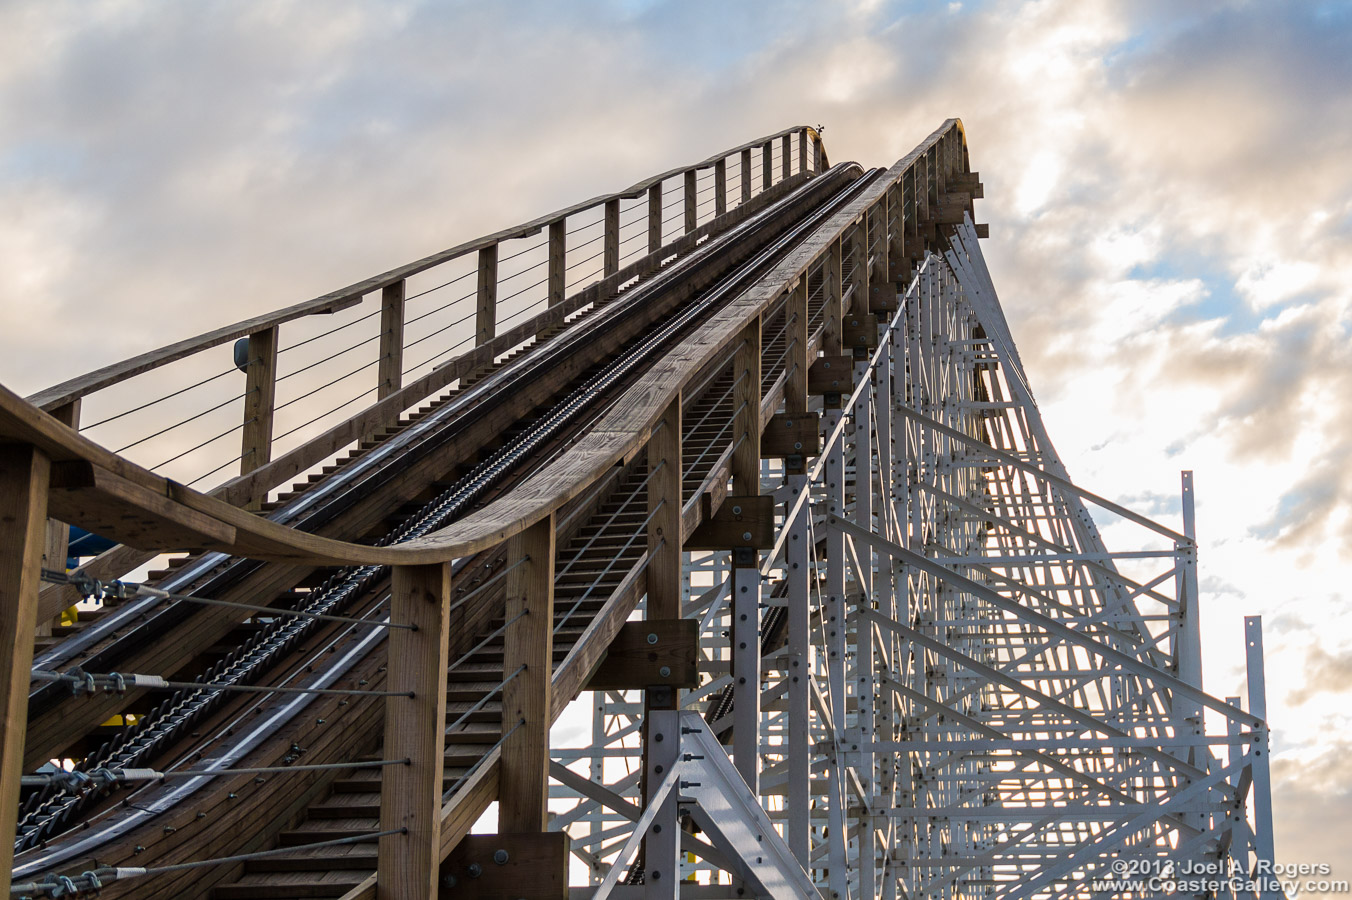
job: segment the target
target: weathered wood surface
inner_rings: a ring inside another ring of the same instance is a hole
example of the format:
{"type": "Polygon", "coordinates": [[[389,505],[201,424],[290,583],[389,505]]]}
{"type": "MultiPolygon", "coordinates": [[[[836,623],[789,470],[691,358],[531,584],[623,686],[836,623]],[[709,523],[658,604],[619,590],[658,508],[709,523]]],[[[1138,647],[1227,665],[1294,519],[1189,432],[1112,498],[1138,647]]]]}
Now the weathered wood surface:
{"type": "MultiPolygon", "coordinates": [[[[34,629],[37,621],[38,587],[46,536],[49,460],[34,447],[0,446],[0,700],[3,704],[3,728],[0,732],[0,835],[13,835],[16,826],[27,724],[28,675],[32,662],[34,629]]],[[[0,898],[9,896],[14,844],[6,837],[0,850],[0,898]]]]}
{"type": "Polygon", "coordinates": [[[406,833],[386,836],[379,840],[378,861],[381,896],[393,900],[418,900],[436,895],[441,838],[441,796],[444,764],[447,649],[450,589],[450,564],[394,569],[390,605],[391,622],[414,625],[417,630],[395,629],[388,639],[388,689],[412,695],[387,697],[383,748],[387,758],[409,762],[385,768],[381,793],[381,830],[406,829],[406,833]]]}
{"type": "Polygon", "coordinates": [[[669,403],[707,363],[723,352],[796,279],[804,276],[811,265],[919,158],[958,122],[951,120],[821,226],[757,284],[714,315],[648,373],[604,416],[591,433],[505,498],[426,538],[393,547],[370,547],[299,532],[262,519],[229,504],[148,472],[90,442],[0,387],[0,438],[34,444],[56,461],[82,459],[237,530],[232,551],[255,558],[322,564],[356,564],[427,565],[478,552],[515,535],[571,500],[618,461],[632,458],[643,446],[669,403]]]}

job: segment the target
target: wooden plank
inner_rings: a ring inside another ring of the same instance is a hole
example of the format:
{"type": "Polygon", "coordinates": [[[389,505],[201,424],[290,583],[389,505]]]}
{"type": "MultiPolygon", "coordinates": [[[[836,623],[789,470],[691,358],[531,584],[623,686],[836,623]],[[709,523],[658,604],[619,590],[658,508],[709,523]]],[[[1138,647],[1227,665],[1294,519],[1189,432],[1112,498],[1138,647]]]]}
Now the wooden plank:
{"type": "Polygon", "coordinates": [[[815,395],[828,394],[849,394],[853,389],[853,358],[848,355],[832,355],[819,357],[809,369],[808,387],[809,393],[815,395]]]}
{"type": "Polygon", "coordinates": [[[813,457],[821,453],[820,413],[804,411],[800,412],[775,414],[767,423],[761,439],[761,453],[764,458],[779,458],[793,456],[813,457]]]}
{"type": "Polygon", "coordinates": [[[876,347],[878,342],[879,324],[878,316],[874,314],[865,314],[853,311],[844,317],[842,332],[842,344],[844,349],[851,350],[858,348],[870,349],[876,347]]]}
{"type": "Polygon", "coordinates": [[[807,381],[809,368],[808,348],[809,340],[808,277],[804,276],[798,279],[786,299],[786,376],[784,392],[784,403],[787,413],[806,411],[808,403],[807,381]]]}
{"type": "Polygon", "coordinates": [[[774,503],[772,495],[739,496],[730,494],[712,517],[701,524],[685,541],[685,550],[726,550],[739,547],[751,547],[757,549],[771,549],[774,543],[774,503]]]}
{"type": "Polygon", "coordinates": [[[647,487],[649,518],[647,533],[649,564],[646,572],[648,592],[648,615],[661,619],[679,618],[682,586],[682,543],[681,536],[682,476],[683,471],[681,397],[678,393],[654,428],[647,451],[650,475],[647,487]]]}
{"type": "Polygon", "coordinates": [[[741,199],[744,204],[750,201],[752,193],[752,158],[750,148],[741,150],[740,165],[741,172],[740,179],[741,199]]]}
{"type": "Polygon", "coordinates": [[[647,198],[648,251],[653,254],[661,249],[663,242],[663,225],[662,221],[663,213],[663,187],[661,181],[649,186],[647,198]]]}
{"type": "Polygon", "coordinates": [[[496,333],[496,321],[498,245],[494,244],[480,249],[478,259],[477,306],[476,317],[476,346],[484,345],[493,339],[496,333]]]}
{"type": "Polygon", "coordinates": [[[243,416],[241,462],[241,474],[246,474],[270,461],[273,429],[275,389],[277,371],[278,329],[274,327],[251,334],[248,339],[248,363],[246,369],[246,385],[243,416]]]}
{"type": "Polygon", "coordinates": [[[198,549],[230,546],[236,538],[236,529],[212,517],[184,506],[166,494],[157,492],[92,464],[81,462],[61,462],[54,466],[48,505],[55,516],[131,547],[144,550],[198,549]]]}
{"type": "Polygon", "coordinates": [[[761,148],[762,152],[762,170],[761,174],[762,186],[762,190],[768,190],[773,182],[773,172],[772,159],[773,141],[766,141],[761,148]]]}
{"type": "Polygon", "coordinates": [[[381,323],[377,399],[381,400],[402,388],[402,369],[403,355],[406,281],[400,280],[382,289],[381,323]]]}
{"type": "Polygon", "coordinates": [[[585,690],[644,690],[651,687],[660,687],[693,689],[700,686],[699,668],[698,621],[691,619],[659,619],[649,618],[642,621],[626,622],[610,645],[604,658],[585,686],[585,690]]]}
{"type": "Polygon", "coordinates": [[[827,354],[836,355],[842,353],[841,334],[841,319],[843,311],[843,249],[841,239],[831,241],[822,263],[822,271],[824,304],[823,319],[824,350],[827,354]]]}
{"type": "MultiPolygon", "coordinates": [[[[46,536],[49,461],[45,455],[29,445],[0,444],[0,694],[4,701],[3,729],[0,733],[0,836],[15,834],[27,723],[27,706],[42,557],[46,536]]],[[[9,897],[14,844],[7,836],[0,844],[0,897],[9,897]]]]}
{"type": "Polygon", "coordinates": [[[436,894],[440,859],[445,732],[447,645],[451,581],[449,564],[438,565],[395,568],[392,577],[390,612],[392,622],[416,625],[416,630],[392,629],[388,638],[387,689],[413,695],[387,697],[383,751],[387,759],[409,759],[406,765],[387,766],[382,773],[380,830],[407,829],[407,833],[381,837],[378,852],[378,893],[382,900],[423,900],[436,894]]]}
{"type": "Polygon", "coordinates": [[[697,173],[693,170],[688,170],[684,176],[684,231],[688,233],[693,232],[697,226],[697,173]]]}
{"type": "Polygon", "coordinates": [[[562,219],[549,225],[548,250],[548,296],[547,305],[551,307],[556,306],[565,300],[566,290],[566,240],[567,236],[566,221],[562,219]]]}
{"type": "Polygon", "coordinates": [[[499,830],[506,832],[542,832],[547,824],[549,728],[552,722],[550,696],[552,682],[553,644],[552,640],[555,543],[554,517],[550,514],[510,540],[506,564],[513,566],[506,578],[506,626],[504,650],[504,677],[513,676],[502,692],[504,740],[502,744],[499,830]]]}
{"type": "Polygon", "coordinates": [[[467,835],[446,859],[444,871],[448,877],[438,897],[445,900],[567,900],[570,839],[564,831],[527,834],[506,833],[467,835]]]}
{"type": "Polygon", "coordinates": [[[761,401],[762,321],[758,315],[742,331],[742,339],[734,356],[733,370],[736,376],[732,399],[734,412],[732,433],[735,446],[733,457],[733,490],[739,494],[748,495],[759,493],[760,468],[761,401]]]}
{"type": "Polygon", "coordinates": [[[607,201],[604,208],[603,271],[604,275],[609,276],[614,275],[619,269],[619,245],[620,207],[618,198],[614,198],[607,201]]]}
{"type": "Polygon", "coordinates": [[[802,129],[798,131],[799,145],[799,165],[798,170],[800,173],[808,171],[809,166],[808,151],[809,142],[808,137],[808,129],[802,129]]]}
{"type": "MultiPolygon", "coordinates": [[[[43,557],[45,567],[64,572],[68,556],[70,527],[67,523],[54,519],[48,519],[43,557]]],[[[52,417],[63,424],[78,431],[82,401],[77,399],[63,406],[51,411],[52,417]]],[[[35,634],[40,635],[51,635],[53,624],[59,624],[59,618],[56,611],[47,614],[43,614],[42,594],[46,588],[39,591],[39,604],[38,623],[35,634]]],[[[78,594],[72,591],[73,600],[58,609],[64,610],[73,605],[81,599],[78,594]]]]}
{"type": "Polygon", "coordinates": [[[974,226],[977,237],[981,239],[989,238],[989,224],[985,223],[976,223],[974,226]]]}
{"type": "Polygon", "coordinates": [[[726,158],[722,158],[716,163],[715,170],[715,216],[721,216],[727,213],[727,171],[726,158]]]}

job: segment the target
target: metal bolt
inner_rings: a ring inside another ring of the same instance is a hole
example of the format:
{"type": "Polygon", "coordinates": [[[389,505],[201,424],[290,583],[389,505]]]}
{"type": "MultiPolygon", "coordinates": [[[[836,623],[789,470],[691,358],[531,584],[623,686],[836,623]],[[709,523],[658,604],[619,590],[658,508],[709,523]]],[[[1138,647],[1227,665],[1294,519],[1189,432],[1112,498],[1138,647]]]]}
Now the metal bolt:
{"type": "Polygon", "coordinates": [[[505,865],[509,860],[509,853],[504,849],[497,849],[493,855],[493,861],[499,865],[505,865]]]}
{"type": "Polygon", "coordinates": [[[659,668],[659,673],[661,677],[666,678],[670,677],[671,673],[671,668],[667,666],[663,666],[659,668]]]}
{"type": "Polygon", "coordinates": [[[482,874],[482,867],[477,863],[471,863],[467,868],[467,873],[472,878],[479,878],[482,874]]]}
{"type": "Polygon", "coordinates": [[[647,641],[650,645],[654,645],[658,643],[658,635],[655,633],[649,633],[647,636],[647,641]]]}

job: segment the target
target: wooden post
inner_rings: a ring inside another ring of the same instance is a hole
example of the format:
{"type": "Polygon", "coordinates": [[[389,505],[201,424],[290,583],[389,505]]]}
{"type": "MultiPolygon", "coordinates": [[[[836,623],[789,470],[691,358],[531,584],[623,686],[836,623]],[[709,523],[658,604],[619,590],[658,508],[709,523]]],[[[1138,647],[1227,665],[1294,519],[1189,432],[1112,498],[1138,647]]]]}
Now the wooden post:
{"type": "Polygon", "coordinates": [[[824,147],[820,135],[817,135],[813,141],[814,165],[814,170],[820,173],[824,170],[824,147]]]}
{"type": "Polygon", "coordinates": [[[476,329],[476,346],[480,346],[492,340],[496,333],[496,317],[498,244],[480,249],[479,257],[476,329]]]}
{"type": "Polygon", "coordinates": [[[742,330],[743,340],[734,357],[734,386],[732,398],[734,413],[733,439],[736,445],[731,462],[734,494],[740,496],[758,495],[760,478],[761,402],[761,320],[758,316],[742,330]]]}
{"type": "Polygon", "coordinates": [[[648,526],[648,550],[650,559],[647,569],[648,598],[647,615],[648,619],[679,619],[682,577],[681,564],[682,544],[681,535],[682,479],[683,473],[681,399],[679,395],[668,407],[648,443],[648,463],[651,474],[647,488],[648,506],[651,517],[648,526]]]}
{"type": "MultiPolygon", "coordinates": [[[[242,439],[241,474],[246,474],[270,462],[273,427],[278,335],[278,327],[274,326],[248,336],[249,361],[246,370],[246,392],[244,400],[242,439]]],[[[257,509],[261,502],[261,498],[249,507],[257,509]]]]}
{"type": "Polygon", "coordinates": [[[762,147],[762,190],[768,190],[772,185],[772,155],[773,141],[767,141],[762,147]]]}
{"type": "Polygon", "coordinates": [[[789,178],[792,173],[791,164],[791,156],[792,152],[791,137],[789,134],[784,134],[781,140],[781,180],[785,180],[789,178]]]}
{"type": "Polygon", "coordinates": [[[784,398],[785,411],[791,413],[807,412],[808,404],[807,376],[810,363],[808,357],[808,279],[806,271],[790,291],[786,305],[787,324],[786,371],[784,398]]]}
{"type": "Polygon", "coordinates": [[[692,232],[696,229],[698,216],[697,209],[697,173],[693,170],[688,170],[684,175],[684,228],[686,234],[692,232]]]}
{"type": "Polygon", "coordinates": [[[382,291],[381,326],[379,372],[378,399],[382,399],[402,388],[402,367],[406,281],[402,279],[395,283],[386,286],[382,291]]]}
{"type": "Polygon", "coordinates": [[[870,273],[869,268],[868,217],[867,210],[847,232],[850,243],[853,262],[850,272],[850,282],[853,288],[850,299],[849,310],[842,307],[842,315],[847,311],[854,311],[864,315],[868,313],[870,273]]]}
{"type": "Polygon", "coordinates": [[[715,216],[723,216],[727,211],[727,173],[726,158],[719,160],[715,166],[715,216]]]}
{"type": "Polygon", "coordinates": [[[389,636],[387,685],[390,691],[411,692],[411,697],[389,696],[386,701],[384,753],[388,759],[408,759],[410,763],[385,767],[381,795],[381,830],[406,828],[408,833],[381,837],[378,852],[377,895],[383,900],[424,900],[437,895],[445,741],[446,680],[450,585],[450,564],[396,567],[392,573],[391,622],[415,625],[417,630],[392,629],[389,636]]]}
{"type": "Polygon", "coordinates": [[[509,541],[506,563],[513,567],[506,578],[506,626],[504,650],[504,678],[525,666],[503,689],[503,727],[506,737],[501,748],[499,831],[503,833],[543,832],[547,821],[550,708],[553,655],[552,647],[555,544],[555,519],[551,514],[509,541]]]}
{"type": "Polygon", "coordinates": [[[842,355],[842,317],[843,313],[842,296],[843,289],[842,270],[842,253],[841,240],[834,240],[823,258],[822,271],[824,300],[823,321],[823,352],[827,355],[842,355]]]}
{"type": "Polygon", "coordinates": [[[618,272],[619,252],[620,207],[618,197],[606,201],[604,209],[604,238],[603,242],[604,256],[604,275],[609,276],[618,272]]]}
{"type": "Polygon", "coordinates": [[[548,305],[553,306],[564,301],[566,289],[566,219],[551,223],[549,227],[548,266],[548,305]]]}
{"type": "Polygon", "coordinates": [[[16,827],[27,724],[27,706],[40,580],[47,526],[47,495],[50,476],[50,460],[34,447],[25,445],[0,445],[0,683],[4,700],[3,729],[0,733],[0,835],[6,836],[0,842],[0,897],[9,897],[13,857],[12,837],[16,827]]]}
{"type": "Polygon", "coordinates": [[[750,147],[741,151],[741,176],[740,180],[741,188],[741,197],[742,203],[746,203],[751,199],[752,193],[752,157],[750,147]]]}
{"type": "Polygon", "coordinates": [[[648,196],[648,251],[652,253],[660,250],[663,242],[663,229],[662,216],[663,190],[661,181],[649,187],[648,196]]]}
{"type": "MultiPolygon", "coordinates": [[[[70,529],[68,524],[54,519],[49,519],[47,523],[43,557],[45,567],[59,571],[65,571],[65,565],[69,550],[69,537],[70,529]]],[[[51,416],[71,428],[78,431],[82,402],[79,398],[51,411],[51,416]]],[[[51,635],[54,626],[60,624],[59,614],[55,619],[49,618],[36,624],[35,634],[40,636],[51,635]]]]}
{"type": "Polygon", "coordinates": [[[798,170],[800,174],[809,170],[808,157],[808,133],[806,127],[798,132],[799,142],[799,165],[798,170]]]}

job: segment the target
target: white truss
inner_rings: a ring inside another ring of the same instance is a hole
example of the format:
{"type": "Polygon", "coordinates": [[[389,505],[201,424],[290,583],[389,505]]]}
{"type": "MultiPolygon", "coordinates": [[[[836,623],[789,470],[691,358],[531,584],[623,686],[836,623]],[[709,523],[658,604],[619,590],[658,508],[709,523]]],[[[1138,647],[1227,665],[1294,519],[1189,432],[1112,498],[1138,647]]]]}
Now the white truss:
{"type": "MultiPolygon", "coordinates": [[[[928,257],[870,354],[856,359],[855,392],[837,409],[823,409],[824,451],[803,476],[767,463],[763,482],[783,506],[776,548],[758,569],[734,568],[729,554],[687,554],[685,615],[701,620],[703,686],[682,696],[681,708],[705,713],[711,698],[732,686],[732,712],[708,723],[708,735],[732,734],[732,759],[799,866],[825,899],[1155,896],[1120,885],[1123,872],[1168,873],[1167,862],[1218,863],[1242,874],[1273,857],[1260,622],[1247,620],[1249,710],[1202,692],[1191,472],[1183,475],[1181,532],[1079,489],[1069,478],[1046,432],[969,222],[958,228],[945,257],[928,257]],[[1140,527],[1140,548],[1116,553],[1105,548],[1089,506],[1140,527]],[[764,622],[762,646],[740,647],[736,619],[764,622]]],[[[634,823],[666,825],[668,839],[648,837],[650,861],[683,849],[681,880],[614,888],[613,896],[780,896],[756,878],[742,846],[678,828],[692,792],[649,773],[650,804],[640,797],[642,697],[597,693],[591,747],[555,753],[555,796],[577,801],[553,823],[569,831],[601,894],[611,892],[638,841],[634,823]]],[[[1219,896],[1280,896],[1230,891],[1219,896]]]]}

